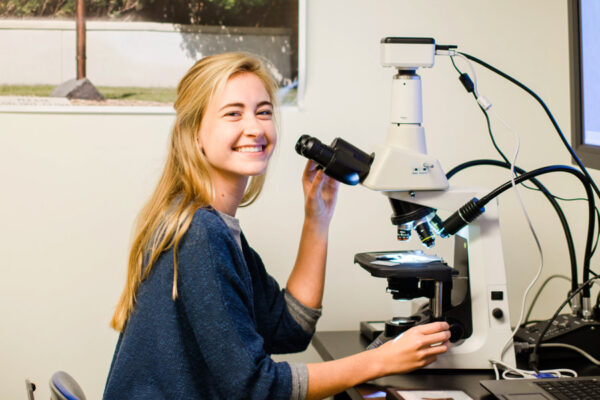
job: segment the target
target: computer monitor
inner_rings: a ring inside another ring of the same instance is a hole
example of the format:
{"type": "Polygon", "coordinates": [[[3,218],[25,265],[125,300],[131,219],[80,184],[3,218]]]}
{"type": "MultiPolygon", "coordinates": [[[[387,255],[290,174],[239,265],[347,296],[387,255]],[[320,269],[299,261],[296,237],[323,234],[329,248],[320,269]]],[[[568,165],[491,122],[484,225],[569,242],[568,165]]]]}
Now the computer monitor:
{"type": "Polygon", "coordinates": [[[569,15],[569,39],[571,70],[571,100],[572,142],[574,149],[587,167],[600,169],[600,67],[600,22],[600,0],[567,0],[569,15]]]}

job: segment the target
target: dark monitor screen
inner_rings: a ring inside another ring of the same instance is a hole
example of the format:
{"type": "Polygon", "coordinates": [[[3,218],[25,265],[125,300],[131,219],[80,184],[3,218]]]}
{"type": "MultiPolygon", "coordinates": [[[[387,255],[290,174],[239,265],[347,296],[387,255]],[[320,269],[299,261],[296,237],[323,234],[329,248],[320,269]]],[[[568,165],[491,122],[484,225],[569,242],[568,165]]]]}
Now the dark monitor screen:
{"type": "Polygon", "coordinates": [[[567,2],[569,10],[570,56],[571,60],[571,97],[572,139],[576,151],[585,164],[590,167],[600,169],[600,0],[570,0],[567,2]]]}

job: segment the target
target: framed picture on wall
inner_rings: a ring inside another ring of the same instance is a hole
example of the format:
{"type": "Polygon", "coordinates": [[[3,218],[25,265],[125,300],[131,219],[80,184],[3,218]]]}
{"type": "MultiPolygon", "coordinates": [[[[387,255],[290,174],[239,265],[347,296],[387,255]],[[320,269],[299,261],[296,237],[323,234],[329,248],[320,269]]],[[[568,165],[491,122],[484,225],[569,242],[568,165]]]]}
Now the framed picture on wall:
{"type": "Polygon", "coordinates": [[[305,0],[212,0],[200,1],[178,0],[105,0],[85,1],[82,20],[78,6],[84,0],[64,0],[28,1],[0,0],[0,54],[9,55],[9,61],[0,63],[0,107],[61,105],[76,106],[155,106],[170,107],[175,99],[175,88],[178,81],[197,60],[208,55],[229,51],[246,51],[263,57],[280,86],[280,103],[284,106],[301,106],[304,84],[304,34],[305,0]],[[78,98],[62,88],[72,89],[73,82],[83,79],[101,94],[103,99],[78,98]],[[82,59],[86,71],[80,76],[82,59]],[[80,49],[83,31],[83,55],[80,49]]]}

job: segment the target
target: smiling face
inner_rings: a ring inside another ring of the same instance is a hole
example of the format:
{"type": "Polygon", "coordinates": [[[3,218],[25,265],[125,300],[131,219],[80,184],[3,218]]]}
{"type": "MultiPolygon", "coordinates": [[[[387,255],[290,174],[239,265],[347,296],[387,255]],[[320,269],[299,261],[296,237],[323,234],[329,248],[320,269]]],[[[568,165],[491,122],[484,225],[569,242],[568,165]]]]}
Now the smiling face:
{"type": "Polygon", "coordinates": [[[249,177],[259,175],[265,172],[277,139],[273,116],[273,106],[269,95],[262,81],[254,73],[244,72],[232,76],[220,91],[216,92],[206,107],[201,123],[197,141],[199,146],[213,170],[213,177],[215,185],[220,186],[224,184],[230,188],[232,184],[237,188],[245,188],[249,177]]]}

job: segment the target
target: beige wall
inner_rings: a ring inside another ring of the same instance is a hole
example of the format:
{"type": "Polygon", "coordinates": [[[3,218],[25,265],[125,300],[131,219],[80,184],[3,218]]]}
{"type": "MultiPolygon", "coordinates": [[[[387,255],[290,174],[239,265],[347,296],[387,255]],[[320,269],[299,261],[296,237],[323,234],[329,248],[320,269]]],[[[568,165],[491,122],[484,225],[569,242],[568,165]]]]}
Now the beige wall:
{"type": "MultiPolygon", "coordinates": [[[[0,117],[0,212],[1,230],[0,329],[0,398],[25,398],[23,380],[28,376],[40,386],[38,398],[49,398],[46,382],[55,369],[68,370],[80,381],[90,399],[100,398],[117,335],[108,328],[108,321],[123,284],[128,241],[134,216],[150,191],[161,168],[172,115],[41,114],[1,112],[0,117]]],[[[307,84],[304,110],[283,110],[280,144],[264,194],[254,206],[238,212],[244,231],[274,276],[283,284],[293,262],[302,221],[303,206],[299,179],[305,162],[292,149],[298,136],[307,132],[328,143],[338,135],[366,150],[385,138],[392,71],[379,67],[379,40],[386,36],[433,36],[438,43],[457,44],[461,50],[488,61],[526,83],[546,101],[566,134],[570,136],[566,0],[486,0],[366,1],[309,0],[307,11],[307,84]]],[[[322,330],[356,329],[360,320],[390,318],[393,306],[383,280],[373,278],[351,263],[356,252],[418,247],[415,242],[403,247],[397,244],[386,198],[361,187],[342,187],[332,229],[323,317],[318,328],[322,330]]],[[[460,162],[476,158],[496,158],[485,129],[484,119],[470,96],[463,91],[448,58],[438,57],[434,69],[422,71],[425,123],[429,152],[436,155],[447,170],[460,162]]],[[[480,89],[494,104],[494,109],[521,134],[521,150],[518,162],[525,169],[571,161],[541,109],[519,89],[477,67],[480,89]]],[[[516,322],[522,294],[540,262],[535,245],[512,192],[502,195],[500,207],[512,318],[516,322]]],[[[553,273],[568,273],[568,256],[559,223],[541,195],[520,191],[540,237],[545,257],[545,277],[553,273]]],[[[505,171],[485,168],[459,174],[452,184],[494,187],[508,179],[505,171]]],[[[583,202],[564,205],[581,255],[587,219],[583,202]]],[[[557,280],[540,300],[534,316],[548,318],[569,286],[557,280]]],[[[580,196],[583,192],[571,177],[559,175],[542,180],[560,196],[580,196]]],[[[499,144],[510,154],[514,145],[512,135],[495,122],[499,144]]],[[[296,359],[317,360],[313,350],[296,359]]]]}

